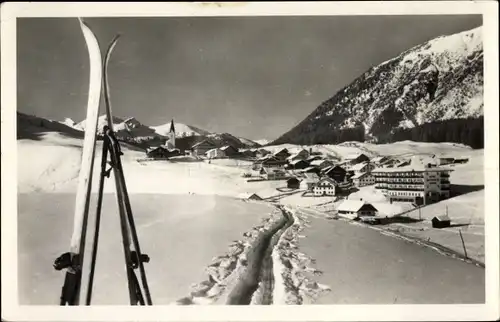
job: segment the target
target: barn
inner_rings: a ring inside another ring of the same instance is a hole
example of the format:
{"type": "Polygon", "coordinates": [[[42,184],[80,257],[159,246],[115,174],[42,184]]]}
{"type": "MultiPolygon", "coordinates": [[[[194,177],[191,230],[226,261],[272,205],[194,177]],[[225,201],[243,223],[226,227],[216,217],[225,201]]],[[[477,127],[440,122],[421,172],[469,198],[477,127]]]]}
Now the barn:
{"type": "Polygon", "coordinates": [[[306,190],[312,190],[315,184],[319,181],[319,177],[317,174],[313,173],[307,173],[306,172],[305,177],[300,183],[300,188],[306,190]]]}
{"type": "Polygon", "coordinates": [[[287,186],[288,188],[297,189],[300,187],[300,181],[296,177],[292,177],[287,180],[287,186]]]}
{"type": "Polygon", "coordinates": [[[222,158],[225,156],[224,152],[220,149],[219,148],[216,148],[208,150],[205,154],[208,159],[211,159],[222,158]]]}
{"type": "Polygon", "coordinates": [[[450,218],[446,215],[442,215],[444,216],[436,216],[431,220],[433,229],[434,228],[443,228],[450,227],[451,223],[451,222],[450,218]]]}
{"type": "Polygon", "coordinates": [[[308,167],[309,165],[309,163],[307,161],[300,159],[298,160],[291,161],[287,167],[290,169],[304,169],[308,167]]]}
{"type": "Polygon", "coordinates": [[[361,200],[351,200],[347,199],[339,205],[337,209],[340,216],[346,217],[352,219],[361,217],[366,216],[375,216],[378,211],[372,204],[365,202],[361,200]]]}
{"type": "Polygon", "coordinates": [[[217,148],[217,147],[215,144],[208,140],[204,140],[202,141],[197,143],[192,147],[192,151],[193,151],[195,155],[202,156],[204,155],[210,150],[217,148]]]}
{"type": "Polygon", "coordinates": [[[226,145],[219,149],[224,153],[224,155],[227,157],[232,157],[238,155],[239,153],[238,149],[231,145],[226,145]]]}
{"type": "Polygon", "coordinates": [[[280,160],[286,160],[290,155],[290,154],[286,148],[284,148],[274,153],[274,157],[275,157],[280,160]]]}
{"type": "Polygon", "coordinates": [[[363,162],[367,162],[371,159],[364,154],[362,152],[361,154],[357,154],[349,155],[345,158],[344,157],[344,161],[348,164],[352,165],[363,162]]]}
{"type": "Polygon", "coordinates": [[[314,166],[319,168],[322,169],[333,166],[333,164],[331,161],[327,160],[319,159],[313,160],[315,161],[310,162],[311,166],[314,166]]]}
{"type": "Polygon", "coordinates": [[[369,172],[359,172],[361,173],[357,173],[351,178],[353,182],[356,187],[361,187],[375,184],[375,177],[369,172]]]}
{"type": "Polygon", "coordinates": [[[344,182],[346,179],[347,171],[343,168],[337,165],[336,166],[330,167],[325,169],[324,172],[327,176],[339,183],[342,182],[344,182]]]}
{"type": "Polygon", "coordinates": [[[167,158],[180,155],[180,151],[178,149],[174,149],[170,150],[163,146],[159,146],[157,147],[151,148],[147,150],[146,154],[148,158],[161,159],[167,158]]]}

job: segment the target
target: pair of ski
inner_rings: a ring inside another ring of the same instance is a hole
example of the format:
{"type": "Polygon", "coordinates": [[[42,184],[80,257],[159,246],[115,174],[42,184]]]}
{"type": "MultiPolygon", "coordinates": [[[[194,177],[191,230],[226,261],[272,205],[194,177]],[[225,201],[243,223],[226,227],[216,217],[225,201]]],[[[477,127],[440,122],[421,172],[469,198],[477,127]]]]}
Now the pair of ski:
{"type": "Polygon", "coordinates": [[[90,61],[90,72],[89,91],[84,141],[81,166],[79,175],[75,206],[73,234],[71,240],[70,251],[60,256],[54,263],[54,268],[58,270],[67,269],[60,299],[60,305],[79,305],[81,289],[87,227],[89,214],[93,167],[96,147],[100,97],[101,89],[104,89],[107,124],[103,130],[103,143],[100,178],[96,214],[92,253],[86,298],[86,306],[91,304],[95,267],[97,255],[104,182],[112,170],[115,182],[119,213],[130,301],[130,305],[152,305],[152,303],[143,263],[149,262],[149,256],[141,253],[127,189],[125,182],[121,158],[122,154],[119,143],[114,134],[107,76],[107,69],[110,56],[115,46],[119,36],[114,37],[106,52],[103,66],[99,44],[96,37],[87,24],[79,19],[81,28],[88,48],[90,61]],[[142,290],[135,271],[139,269],[142,285],[142,290]],[[107,170],[108,162],[111,167],[107,170]]]}

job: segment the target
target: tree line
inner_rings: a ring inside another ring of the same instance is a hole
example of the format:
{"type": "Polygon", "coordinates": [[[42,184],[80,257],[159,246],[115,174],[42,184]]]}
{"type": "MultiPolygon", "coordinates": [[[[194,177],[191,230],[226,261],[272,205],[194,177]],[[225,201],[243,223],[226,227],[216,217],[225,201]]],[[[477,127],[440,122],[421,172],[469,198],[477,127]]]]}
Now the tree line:
{"type": "Polygon", "coordinates": [[[446,142],[461,143],[469,146],[475,149],[479,149],[484,148],[484,116],[477,118],[455,119],[433,121],[411,128],[403,129],[399,128],[393,131],[393,133],[386,136],[377,138],[379,143],[388,143],[407,140],[422,142],[446,142]]]}
{"type": "MultiPolygon", "coordinates": [[[[378,143],[389,143],[408,140],[419,142],[449,142],[465,144],[475,149],[479,149],[484,148],[484,116],[476,118],[454,119],[434,121],[430,122],[410,128],[397,128],[392,131],[388,130],[382,133],[380,131],[375,136],[378,143]]],[[[320,144],[337,144],[348,141],[352,141],[365,142],[365,129],[363,125],[359,125],[352,128],[344,129],[332,129],[332,127],[326,124],[318,124],[318,122],[312,126],[297,127],[270,144],[281,144],[288,143],[305,145],[320,144]]]]}

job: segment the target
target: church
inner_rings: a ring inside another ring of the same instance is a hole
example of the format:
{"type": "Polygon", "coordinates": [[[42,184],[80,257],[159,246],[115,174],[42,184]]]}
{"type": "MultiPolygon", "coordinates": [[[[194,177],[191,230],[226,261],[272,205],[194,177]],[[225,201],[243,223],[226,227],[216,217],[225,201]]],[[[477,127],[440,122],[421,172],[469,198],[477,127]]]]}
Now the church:
{"type": "Polygon", "coordinates": [[[172,119],[169,132],[168,134],[168,138],[165,144],[160,146],[148,149],[146,153],[148,158],[161,159],[167,159],[174,156],[178,156],[181,154],[179,149],[176,148],[175,141],[176,136],[175,131],[174,120],[172,119]]]}

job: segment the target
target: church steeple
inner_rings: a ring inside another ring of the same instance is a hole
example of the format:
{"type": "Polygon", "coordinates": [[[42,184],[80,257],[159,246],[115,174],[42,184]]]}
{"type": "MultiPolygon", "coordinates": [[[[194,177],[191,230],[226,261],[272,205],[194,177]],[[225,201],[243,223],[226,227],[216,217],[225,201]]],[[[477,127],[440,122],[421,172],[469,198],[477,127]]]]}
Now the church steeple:
{"type": "Polygon", "coordinates": [[[168,135],[168,139],[166,143],[167,148],[170,149],[174,149],[175,147],[175,130],[174,121],[172,118],[170,128],[168,135]]]}
{"type": "Polygon", "coordinates": [[[175,133],[174,120],[173,119],[171,120],[170,131],[168,132],[172,133],[175,133]]]}

